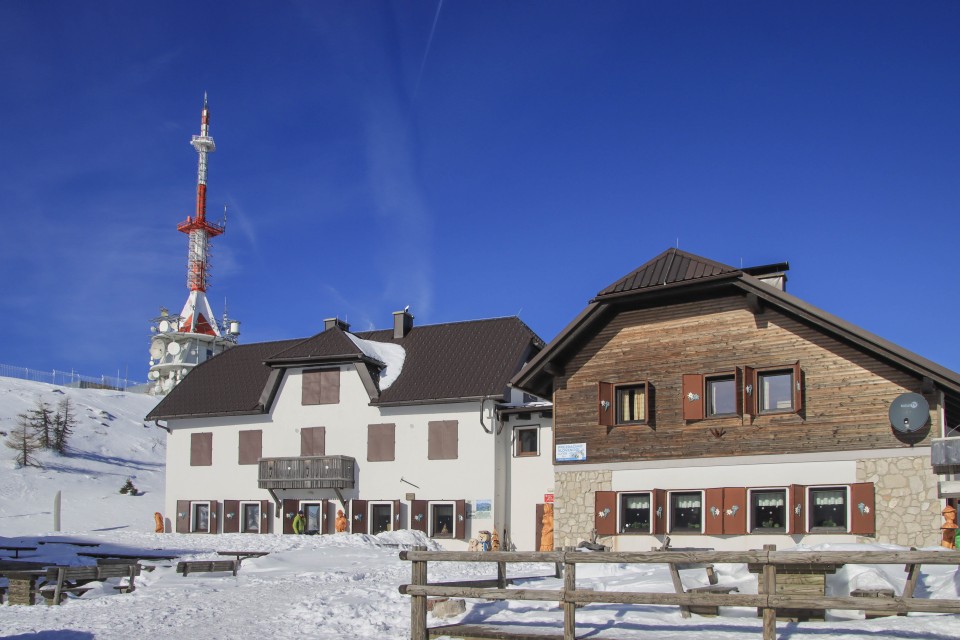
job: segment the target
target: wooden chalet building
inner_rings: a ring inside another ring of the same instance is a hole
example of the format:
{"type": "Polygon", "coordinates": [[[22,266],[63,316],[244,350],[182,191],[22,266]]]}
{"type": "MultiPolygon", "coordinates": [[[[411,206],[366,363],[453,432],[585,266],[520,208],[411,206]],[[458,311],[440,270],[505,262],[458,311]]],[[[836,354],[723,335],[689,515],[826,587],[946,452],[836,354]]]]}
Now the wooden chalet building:
{"type": "Polygon", "coordinates": [[[502,318],[414,327],[412,314],[397,312],[392,330],[351,333],[346,322],[327,319],[324,331],[308,339],[239,345],[196,367],[147,417],[168,430],[165,506],[168,530],[184,533],[290,533],[297,510],[305,511],[308,533],[334,533],[337,510],[344,510],[352,533],[373,533],[408,528],[423,531],[452,549],[462,549],[482,531],[497,529],[503,542],[527,551],[537,548],[537,506],[552,489],[550,405],[509,388],[508,381],[544,344],[519,318],[502,318]]]}
{"type": "Polygon", "coordinates": [[[944,426],[960,424],[960,376],[785,293],[787,264],[739,269],[671,248],[606,288],[511,381],[516,387],[554,402],[555,539],[558,545],[576,544],[596,531],[601,541],[619,550],[648,550],[669,535],[674,546],[744,549],[776,544],[870,541],[919,546],[938,544],[943,498],[955,494],[956,481],[939,474],[960,469],[943,463],[944,426]],[[888,413],[892,402],[904,393],[919,394],[929,407],[923,426],[904,433],[893,428],[888,413]],[[938,467],[931,466],[931,443],[934,449],[938,467]]]}

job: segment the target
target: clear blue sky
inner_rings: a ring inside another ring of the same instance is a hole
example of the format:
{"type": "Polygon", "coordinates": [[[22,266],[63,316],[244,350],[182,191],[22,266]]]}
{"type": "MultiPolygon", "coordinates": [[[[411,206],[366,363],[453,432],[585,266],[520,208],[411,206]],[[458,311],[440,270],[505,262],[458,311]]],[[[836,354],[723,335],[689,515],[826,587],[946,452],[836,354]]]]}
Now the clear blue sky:
{"type": "Polygon", "coordinates": [[[198,129],[203,93],[209,92],[216,151],[210,158],[208,211],[215,217],[228,204],[228,232],[215,240],[210,303],[242,321],[242,342],[305,337],[321,330],[325,317],[346,317],[355,330],[389,327],[392,312],[410,304],[418,325],[517,314],[546,340],[553,338],[599,290],[671,246],[736,266],[790,261],[790,293],[954,370],[960,369],[956,249],[960,228],[960,2],[649,2],[471,1],[421,2],[82,2],[13,0],[0,3],[0,363],[146,379],[150,321],[162,304],[177,313],[185,301],[186,237],[175,228],[193,209],[197,157],[188,140],[198,129]]]}

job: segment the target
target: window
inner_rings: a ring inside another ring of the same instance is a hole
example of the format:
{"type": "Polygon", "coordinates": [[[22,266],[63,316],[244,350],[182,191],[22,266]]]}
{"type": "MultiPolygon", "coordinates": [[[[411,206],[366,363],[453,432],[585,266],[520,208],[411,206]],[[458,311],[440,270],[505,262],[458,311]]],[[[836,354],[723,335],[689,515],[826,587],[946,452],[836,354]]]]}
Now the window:
{"type": "Polygon", "coordinates": [[[248,533],[259,533],[260,529],[261,511],[259,502],[247,502],[241,504],[241,514],[242,518],[241,525],[241,532],[248,533]]]}
{"type": "Polygon", "coordinates": [[[210,530],[210,502],[195,502],[191,504],[191,521],[190,532],[208,533],[210,530]]]}
{"type": "Polygon", "coordinates": [[[514,429],[515,453],[515,457],[535,456],[539,455],[538,433],[539,433],[538,427],[533,426],[529,427],[518,427],[514,429]]]}
{"type": "Polygon", "coordinates": [[[262,454],[262,430],[246,430],[239,432],[239,449],[238,464],[242,465],[257,464],[262,454]]]}
{"type": "Polygon", "coordinates": [[[300,429],[301,439],[301,457],[321,456],[325,456],[325,427],[306,427],[300,429]]]}
{"type": "Polygon", "coordinates": [[[392,522],[392,504],[388,503],[371,503],[370,508],[370,533],[374,535],[392,530],[391,524],[392,522]]]}
{"type": "Polygon", "coordinates": [[[642,423],[646,421],[646,384],[639,385],[616,387],[616,402],[617,412],[616,416],[617,424],[631,424],[642,423]]]}
{"type": "Polygon", "coordinates": [[[706,410],[707,416],[720,416],[737,415],[736,388],[736,380],[734,374],[714,377],[705,378],[706,392],[706,410]]]}
{"type": "Polygon", "coordinates": [[[633,494],[620,494],[620,533],[651,533],[651,495],[647,493],[635,493],[633,494]]]}
{"type": "Polygon", "coordinates": [[[458,421],[429,421],[428,426],[428,460],[452,460],[458,458],[458,421]]]}
{"type": "Polygon", "coordinates": [[[674,492],[670,494],[670,533],[700,533],[702,529],[702,492],[697,491],[693,492],[674,492]]]}
{"type": "Polygon", "coordinates": [[[430,506],[430,536],[436,538],[454,538],[454,505],[451,503],[432,503],[430,506]]]}
{"type": "Polygon", "coordinates": [[[305,527],[305,532],[310,533],[322,532],[323,518],[323,503],[301,503],[300,508],[304,511],[306,520],[305,527]]]}
{"type": "Polygon", "coordinates": [[[792,370],[784,371],[758,372],[757,378],[759,413],[775,412],[792,412],[794,408],[793,403],[793,379],[792,370]]]}
{"type": "Polygon", "coordinates": [[[212,433],[193,433],[191,436],[190,466],[212,466],[212,433]]]}
{"type": "Polygon", "coordinates": [[[830,488],[809,488],[809,520],[810,531],[847,531],[847,487],[832,487],[830,488]]]}
{"type": "Polygon", "coordinates": [[[322,370],[307,370],[302,373],[302,405],[328,404],[338,404],[340,392],[340,369],[324,369],[322,370]]]}
{"type": "Polygon", "coordinates": [[[388,424],[374,424],[368,425],[368,445],[367,460],[371,462],[391,461],[395,461],[395,424],[390,423],[388,424]]]}
{"type": "Polygon", "coordinates": [[[777,490],[751,490],[750,494],[751,514],[751,532],[786,532],[786,489],[777,490]]]}

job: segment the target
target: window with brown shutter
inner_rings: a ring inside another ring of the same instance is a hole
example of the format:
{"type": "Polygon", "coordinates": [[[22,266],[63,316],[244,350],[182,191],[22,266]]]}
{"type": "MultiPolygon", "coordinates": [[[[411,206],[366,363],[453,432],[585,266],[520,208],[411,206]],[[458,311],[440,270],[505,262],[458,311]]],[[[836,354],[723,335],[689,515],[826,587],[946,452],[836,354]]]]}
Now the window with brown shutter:
{"type": "Polygon", "coordinates": [[[850,533],[860,535],[872,535],[876,534],[875,517],[875,490],[873,482],[857,483],[850,485],[850,512],[851,516],[850,533]]]}
{"type": "Polygon", "coordinates": [[[300,429],[301,437],[301,457],[318,456],[325,456],[325,427],[305,427],[300,429]]]}
{"type": "Polygon", "coordinates": [[[428,426],[428,460],[450,460],[458,458],[458,421],[429,421],[428,426]]]}
{"type": "Polygon", "coordinates": [[[340,369],[335,369],[305,370],[302,375],[302,405],[333,404],[338,404],[340,395],[340,369]]]}
{"type": "Polygon", "coordinates": [[[648,381],[619,384],[604,382],[598,383],[599,406],[599,424],[604,426],[633,425],[647,424],[651,422],[652,410],[652,387],[648,381]]]}
{"type": "Polygon", "coordinates": [[[207,433],[195,433],[191,434],[191,443],[190,466],[212,466],[212,433],[207,433]]]}
{"type": "Polygon", "coordinates": [[[239,432],[239,449],[238,464],[243,465],[257,464],[262,455],[262,430],[245,430],[239,432]]]}
{"type": "Polygon", "coordinates": [[[368,425],[368,445],[367,460],[371,462],[390,461],[395,461],[395,424],[391,423],[384,424],[374,424],[368,425]]]}
{"type": "Polygon", "coordinates": [[[617,534],[617,493],[613,491],[594,491],[595,504],[594,511],[594,527],[598,535],[604,536],[617,534]]]}

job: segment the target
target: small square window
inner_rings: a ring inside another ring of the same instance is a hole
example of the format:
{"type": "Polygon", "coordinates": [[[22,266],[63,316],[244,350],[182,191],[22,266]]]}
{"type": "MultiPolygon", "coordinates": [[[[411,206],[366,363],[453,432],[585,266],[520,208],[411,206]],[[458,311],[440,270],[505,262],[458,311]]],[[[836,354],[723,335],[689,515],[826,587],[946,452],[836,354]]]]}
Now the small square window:
{"type": "Polygon", "coordinates": [[[259,533],[260,529],[260,504],[257,502],[243,503],[241,508],[242,514],[242,526],[241,531],[245,533],[259,533]]]}
{"type": "Polygon", "coordinates": [[[750,492],[751,498],[751,521],[752,531],[759,532],[786,532],[786,490],[755,490],[750,492]]]}
{"type": "Polygon", "coordinates": [[[833,487],[831,488],[810,488],[809,493],[809,503],[810,531],[847,531],[847,489],[843,487],[833,487]]]}
{"type": "Polygon", "coordinates": [[[737,414],[736,389],[736,381],[733,375],[706,378],[706,396],[707,404],[706,411],[708,416],[724,416],[737,414]]]}
{"type": "Polygon", "coordinates": [[[446,503],[431,504],[431,527],[430,536],[436,538],[453,538],[454,534],[454,505],[446,503]]]}
{"type": "Polygon", "coordinates": [[[538,427],[519,427],[514,429],[515,445],[515,457],[536,456],[539,454],[538,432],[538,427]]]}
{"type": "Polygon", "coordinates": [[[671,523],[670,529],[672,533],[700,533],[702,529],[702,492],[676,492],[670,493],[671,523]]]}
{"type": "Polygon", "coordinates": [[[640,385],[622,386],[616,388],[616,424],[633,424],[646,422],[646,385],[642,384],[640,385]]]}
{"type": "Polygon", "coordinates": [[[762,372],[757,374],[759,391],[759,409],[761,413],[776,412],[790,412],[794,411],[793,400],[793,376],[792,371],[784,371],[762,372]]]}
{"type": "Polygon", "coordinates": [[[651,495],[647,493],[637,493],[633,494],[620,494],[620,533],[649,533],[651,529],[651,495]]]}

